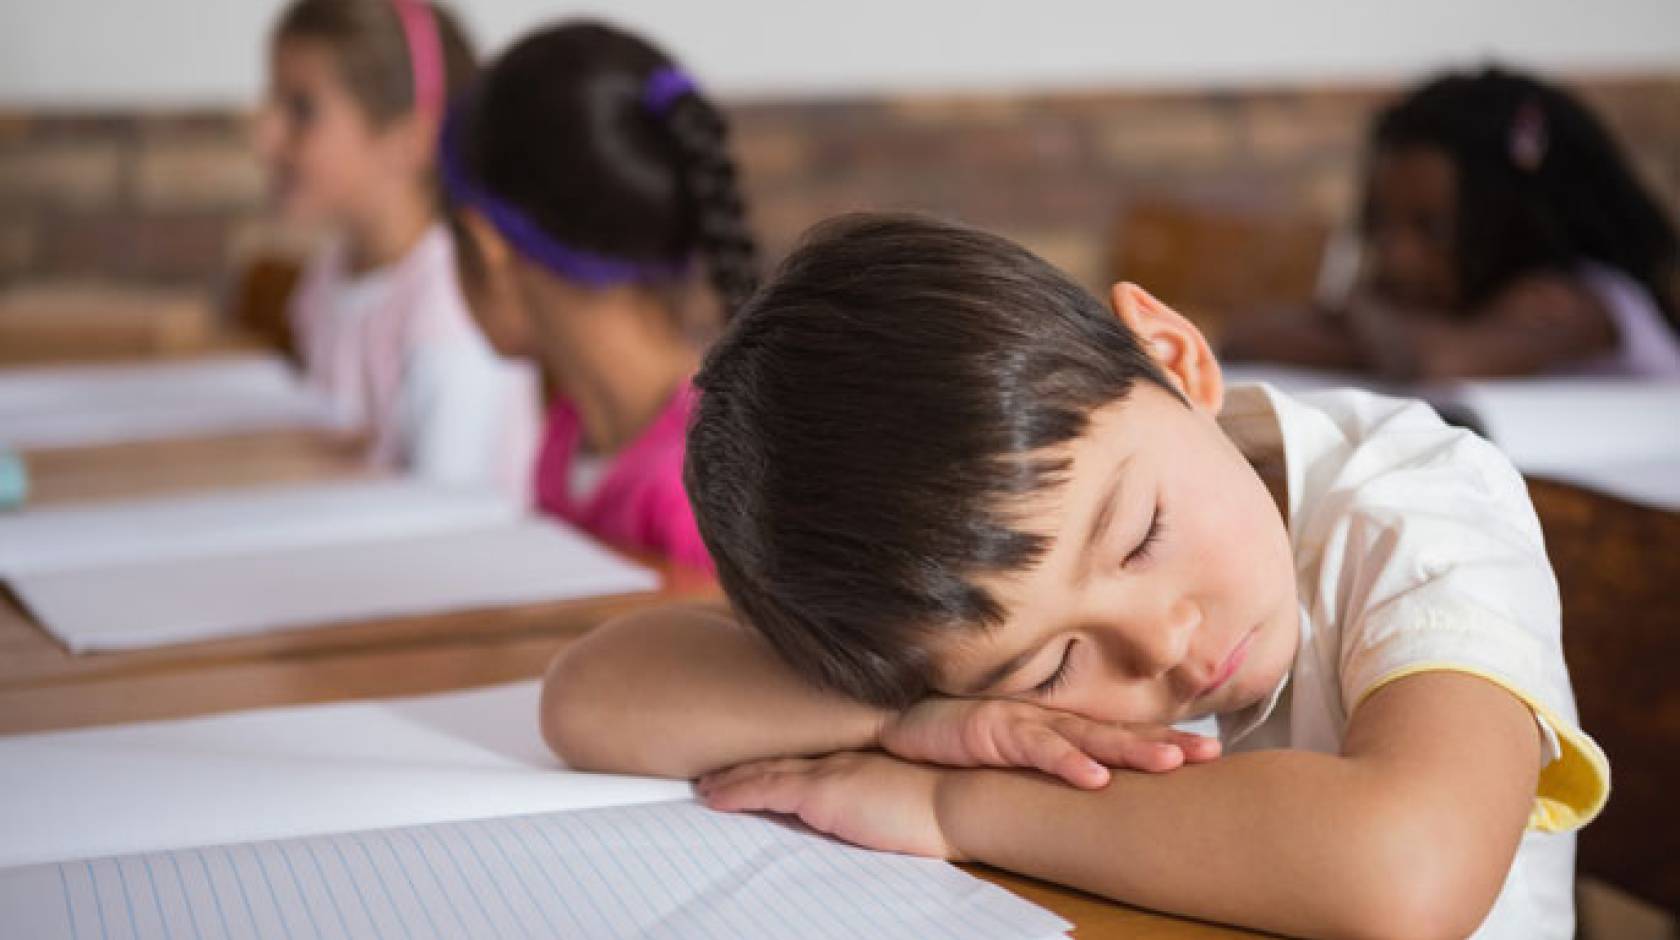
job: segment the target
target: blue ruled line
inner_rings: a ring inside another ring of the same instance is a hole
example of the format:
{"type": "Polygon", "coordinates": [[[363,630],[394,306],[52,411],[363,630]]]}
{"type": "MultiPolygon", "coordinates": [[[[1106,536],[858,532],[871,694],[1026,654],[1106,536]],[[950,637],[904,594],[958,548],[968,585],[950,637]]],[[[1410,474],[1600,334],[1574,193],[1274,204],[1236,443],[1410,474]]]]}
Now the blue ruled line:
{"type": "Polygon", "coordinates": [[[62,890],[69,926],[73,940],[79,940],[79,931],[65,871],[65,866],[61,864],[57,868],[61,883],[62,890]]]}
{"type": "Polygon", "coordinates": [[[521,849],[530,859],[533,865],[548,884],[554,898],[566,914],[579,930],[588,930],[570,904],[566,903],[564,891],[554,879],[552,872],[537,859],[537,852],[515,825],[518,819],[510,820],[503,819],[502,823],[520,845],[521,849]]]}
{"type": "Polygon", "coordinates": [[[337,854],[342,868],[356,895],[364,911],[364,915],[377,934],[383,939],[384,935],[377,922],[373,917],[360,883],[351,870],[346,856],[342,848],[334,837],[327,836],[323,839],[337,854]]]}
{"type": "Polygon", "coordinates": [[[305,839],[303,844],[315,868],[341,927],[342,935],[348,940],[353,936],[350,931],[344,914],[331,883],[326,874],[314,846],[314,839],[305,839]]]}
{"type": "Polygon", "coordinates": [[[169,927],[168,922],[161,905],[161,899],[156,885],[151,863],[147,855],[141,854],[140,859],[147,875],[148,882],[160,923],[167,935],[173,936],[173,932],[169,927]]]}
{"type": "Polygon", "coordinates": [[[349,836],[361,851],[369,865],[399,927],[403,930],[405,937],[412,938],[413,932],[397,905],[380,868],[374,861],[360,833],[350,833],[349,836]]]}
{"type": "Polygon", "coordinates": [[[247,843],[246,847],[256,861],[265,886],[270,896],[271,902],[284,935],[288,938],[292,936],[292,930],[283,908],[279,901],[265,862],[262,858],[255,845],[247,843]]]}
{"type": "Polygon", "coordinates": [[[94,896],[96,912],[98,916],[100,927],[100,933],[102,940],[108,940],[109,934],[97,880],[91,861],[84,862],[94,896]]]}
{"type": "Polygon", "coordinates": [[[196,914],[195,906],[187,892],[183,872],[180,865],[177,853],[171,852],[167,856],[170,860],[176,875],[178,887],[180,891],[184,905],[189,915],[189,920],[193,928],[194,937],[198,940],[203,940],[202,932],[196,914]]]}
{"type": "Polygon", "coordinates": [[[409,843],[421,860],[437,888],[439,893],[445,900],[454,918],[460,927],[464,936],[467,932],[467,927],[458,907],[449,893],[430,857],[411,830],[396,830],[408,839],[409,843]]]}
{"type": "Polygon", "coordinates": [[[222,853],[231,873],[252,925],[253,932],[259,939],[263,936],[260,927],[255,917],[254,909],[245,886],[245,880],[238,871],[237,862],[229,847],[222,847],[222,853]]]}
{"type": "Polygon", "coordinates": [[[193,849],[204,872],[207,888],[212,897],[222,928],[223,937],[232,937],[230,925],[203,852],[198,849],[193,849]]]}
{"type": "Polygon", "coordinates": [[[300,903],[317,939],[322,937],[322,932],[316,919],[311,905],[305,894],[303,885],[298,876],[295,866],[286,851],[283,843],[271,843],[284,862],[300,903]]]}
{"type": "Polygon", "coordinates": [[[504,909],[509,913],[510,917],[528,939],[531,934],[515,911],[499,881],[493,874],[470,837],[464,824],[457,824],[453,829],[460,834],[462,841],[477,861],[490,884],[500,898],[504,909]]]}
{"type": "Polygon", "coordinates": [[[406,864],[397,852],[387,833],[383,832],[375,832],[403,875],[417,906],[425,917],[431,932],[431,936],[435,938],[442,936],[433,917],[429,906],[420,896],[412,876],[406,864]]]}
{"type": "Polygon", "coordinates": [[[503,936],[500,928],[490,916],[484,901],[470,881],[453,850],[440,837],[436,829],[425,830],[444,851],[459,877],[462,886],[477,906],[486,923],[499,939],[503,936]]]}

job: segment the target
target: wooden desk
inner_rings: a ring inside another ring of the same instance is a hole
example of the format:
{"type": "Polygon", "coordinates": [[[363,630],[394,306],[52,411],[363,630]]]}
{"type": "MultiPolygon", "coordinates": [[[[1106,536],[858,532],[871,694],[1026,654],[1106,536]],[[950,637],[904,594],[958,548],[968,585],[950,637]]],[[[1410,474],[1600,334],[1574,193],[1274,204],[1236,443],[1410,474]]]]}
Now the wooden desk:
{"type": "Polygon", "coordinates": [[[29,474],[30,506],[51,505],[106,499],[151,497],[244,486],[354,479],[373,476],[362,456],[366,444],[361,438],[327,433],[319,430],[296,429],[100,445],[25,450],[22,455],[29,474]]]}

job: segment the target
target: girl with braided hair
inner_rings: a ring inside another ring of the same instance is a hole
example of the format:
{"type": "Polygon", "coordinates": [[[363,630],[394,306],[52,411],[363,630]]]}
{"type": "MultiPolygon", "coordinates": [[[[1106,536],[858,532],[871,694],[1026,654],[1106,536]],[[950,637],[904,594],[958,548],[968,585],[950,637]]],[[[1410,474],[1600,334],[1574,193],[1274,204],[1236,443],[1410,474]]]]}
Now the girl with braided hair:
{"type": "Polygon", "coordinates": [[[1493,68],[1431,79],[1379,114],[1372,128],[1361,218],[1362,266],[1360,281],[1344,304],[1303,314],[1248,318],[1225,338],[1227,356],[1276,359],[1312,366],[1361,369],[1404,380],[1546,373],[1680,379],[1680,259],[1673,216],[1644,188],[1615,140],[1588,108],[1558,86],[1514,72],[1493,68]]]}
{"type": "Polygon", "coordinates": [[[695,395],[689,381],[699,363],[699,337],[727,317],[757,286],[757,258],[720,112],[666,53],[629,32],[602,23],[569,20],[529,34],[500,56],[452,107],[440,142],[440,168],[458,239],[460,276],[476,318],[499,351],[537,360],[554,399],[535,479],[539,506],[612,542],[709,569],[682,484],[684,438],[695,395]]]}

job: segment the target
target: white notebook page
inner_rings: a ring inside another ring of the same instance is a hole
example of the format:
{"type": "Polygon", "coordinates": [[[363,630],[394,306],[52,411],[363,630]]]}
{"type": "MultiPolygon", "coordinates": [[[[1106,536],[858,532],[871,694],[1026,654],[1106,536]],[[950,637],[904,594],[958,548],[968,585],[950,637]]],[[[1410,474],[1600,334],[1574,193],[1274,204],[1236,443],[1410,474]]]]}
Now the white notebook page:
{"type": "Polygon", "coordinates": [[[871,940],[1011,940],[1061,936],[1070,925],[1048,912],[940,861],[858,849],[769,818],[713,812],[690,801],[459,822],[78,861],[0,871],[0,922],[20,936],[46,938],[460,938],[657,937],[706,938],[867,937],[871,940]]]}

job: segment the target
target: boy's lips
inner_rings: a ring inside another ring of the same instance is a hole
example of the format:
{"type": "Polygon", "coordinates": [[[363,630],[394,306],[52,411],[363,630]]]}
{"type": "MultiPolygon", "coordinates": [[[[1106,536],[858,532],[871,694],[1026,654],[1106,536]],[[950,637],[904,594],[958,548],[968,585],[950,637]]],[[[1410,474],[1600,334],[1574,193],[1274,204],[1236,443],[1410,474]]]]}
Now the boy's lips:
{"type": "Polygon", "coordinates": [[[1204,698],[1224,686],[1237,672],[1243,664],[1256,631],[1251,628],[1237,643],[1218,666],[1212,677],[1197,697],[1204,698]]]}

